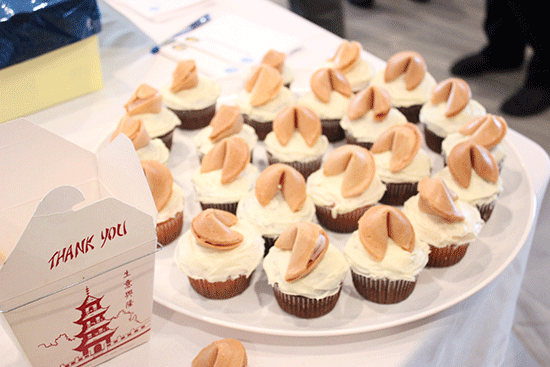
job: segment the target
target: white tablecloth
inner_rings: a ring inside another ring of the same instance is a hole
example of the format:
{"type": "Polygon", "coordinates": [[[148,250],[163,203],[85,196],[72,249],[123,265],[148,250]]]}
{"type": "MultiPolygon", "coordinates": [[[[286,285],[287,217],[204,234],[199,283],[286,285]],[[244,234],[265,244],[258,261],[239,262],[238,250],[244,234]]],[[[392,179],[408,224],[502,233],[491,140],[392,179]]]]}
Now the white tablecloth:
{"type": "MultiPolygon", "coordinates": [[[[545,199],[539,221],[514,261],[493,281],[479,292],[452,307],[424,319],[381,331],[323,338],[317,337],[287,337],[258,334],[214,325],[177,313],[155,302],[153,310],[151,341],[107,362],[104,366],[157,366],[188,365],[201,349],[215,340],[229,337],[241,340],[247,349],[250,366],[438,366],[488,366],[511,365],[508,344],[514,330],[538,359],[540,364],[549,364],[550,283],[547,278],[550,255],[546,245],[550,220],[550,206],[545,192],[550,174],[550,162],[546,153],[536,143],[511,130],[508,138],[519,151],[534,187],[538,211],[545,199]]],[[[100,36],[102,61],[105,86],[103,90],[29,116],[30,120],[94,152],[113,128],[115,122],[123,112],[122,106],[138,85],[144,82],[154,83],[168,78],[175,63],[159,55],[151,55],[147,52],[155,43],[106,4],[100,3],[103,14],[103,31],[100,36]]],[[[289,58],[297,68],[308,66],[311,60],[318,60],[320,49],[327,55],[341,40],[324,30],[265,0],[220,1],[203,2],[181,13],[179,17],[160,24],[145,21],[139,26],[158,42],[164,39],[206,11],[213,15],[213,19],[230,14],[259,22],[267,28],[293,35],[308,44],[289,58]]],[[[6,332],[0,331],[0,366],[21,366],[25,363],[6,332]]],[[[381,61],[372,56],[372,61],[379,66],[381,61]]],[[[232,89],[233,85],[226,85],[222,88],[232,89]]]]}

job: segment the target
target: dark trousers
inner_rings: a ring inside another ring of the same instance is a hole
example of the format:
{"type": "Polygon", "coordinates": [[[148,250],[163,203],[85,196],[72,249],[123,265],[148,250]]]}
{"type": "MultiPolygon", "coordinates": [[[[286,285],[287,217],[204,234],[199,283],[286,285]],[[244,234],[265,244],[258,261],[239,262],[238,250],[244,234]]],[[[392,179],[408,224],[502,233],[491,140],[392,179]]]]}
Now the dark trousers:
{"type": "Polygon", "coordinates": [[[289,0],[290,7],[293,12],[331,32],[345,39],[344,19],[343,14],[343,7],[342,0],[289,0]]]}

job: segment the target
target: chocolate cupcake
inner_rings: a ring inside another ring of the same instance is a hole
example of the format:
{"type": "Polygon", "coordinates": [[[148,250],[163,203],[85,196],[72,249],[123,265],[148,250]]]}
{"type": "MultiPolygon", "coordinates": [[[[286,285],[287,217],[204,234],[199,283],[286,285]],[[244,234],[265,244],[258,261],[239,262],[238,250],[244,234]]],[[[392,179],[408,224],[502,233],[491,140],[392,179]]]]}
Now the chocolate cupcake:
{"type": "Polygon", "coordinates": [[[482,220],[477,209],[466,202],[459,200],[457,195],[447,187],[441,178],[428,178],[420,181],[418,187],[419,193],[405,202],[403,211],[413,226],[416,235],[419,240],[427,243],[430,247],[428,267],[448,267],[456,264],[463,259],[470,244],[475,241],[483,225],[482,220]]]}
{"type": "Polygon", "coordinates": [[[392,107],[389,94],[381,88],[375,86],[371,86],[354,95],[351,100],[346,114],[339,123],[345,133],[347,143],[361,146],[369,150],[373,143],[384,131],[393,126],[407,123],[406,117],[397,109],[392,107]]]}
{"type": "Polygon", "coordinates": [[[158,213],[156,229],[157,237],[157,241],[163,245],[167,245],[174,241],[181,233],[183,225],[184,192],[174,181],[171,173],[167,167],[156,161],[141,161],[141,165],[153,196],[158,213]]]}
{"type": "Polygon", "coordinates": [[[198,75],[196,65],[194,60],[183,60],[178,63],[174,71],[171,85],[165,85],[161,90],[164,105],[176,114],[181,122],[178,127],[185,130],[192,130],[203,128],[208,125],[214,116],[216,109],[216,103],[221,91],[219,85],[213,80],[202,75],[198,75]]]}
{"type": "Polygon", "coordinates": [[[175,261],[180,270],[186,274],[191,286],[198,294],[211,299],[226,299],[234,297],[244,292],[250,284],[251,276],[263,258],[263,245],[262,240],[251,224],[241,221],[234,215],[228,212],[209,208],[193,218],[190,229],[179,239],[174,255],[175,261]]]}
{"type": "Polygon", "coordinates": [[[277,115],[273,123],[273,131],[268,134],[265,140],[265,148],[267,152],[269,164],[284,163],[291,166],[303,175],[305,179],[313,172],[319,169],[321,165],[323,155],[329,146],[328,139],[322,134],[321,122],[314,112],[304,107],[298,106],[292,106],[284,109],[277,115]]]}
{"type": "Polygon", "coordinates": [[[267,275],[268,283],[272,286],[276,300],[283,311],[301,318],[315,318],[325,315],[334,309],[342,289],[342,285],[349,268],[345,259],[338,249],[329,243],[329,239],[326,233],[319,225],[309,222],[299,222],[291,225],[281,234],[263,261],[263,267],[267,275]]]}
{"type": "Polygon", "coordinates": [[[334,54],[327,62],[325,66],[331,68],[338,70],[343,73],[350,84],[353,92],[357,92],[365,88],[370,81],[373,75],[373,69],[371,64],[366,60],[362,58],[362,47],[360,43],[356,41],[343,40],[342,42],[334,54]]]}
{"type": "Polygon", "coordinates": [[[256,180],[258,176],[258,171],[256,167],[250,163],[250,152],[248,146],[244,140],[238,136],[231,136],[220,141],[203,158],[201,164],[192,177],[194,188],[201,206],[203,210],[211,208],[228,211],[235,214],[238,202],[249,192],[253,189],[256,180]]]}
{"type": "Polygon", "coordinates": [[[310,86],[311,90],[298,99],[298,104],[308,108],[318,115],[321,121],[323,135],[327,136],[329,142],[335,142],[344,139],[345,133],[340,125],[340,121],[346,113],[351,99],[352,93],[350,84],[342,72],[329,68],[321,68],[313,73],[310,80],[310,86]]]}
{"type": "Polygon", "coordinates": [[[428,261],[429,248],[427,244],[417,239],[412,225],[405,215],[396,208],[384,205],[379,205],[369,209],[359,220],[359,229],[354,232],[345,245],[344,254],[350,265],[353,283],[359,294],[369,301],[382,304],[392,304],[400,302],[408,298],[415,288],[419,274],[426,265],[428,261]]]}
{"type": "Polygon", "coordinates": [[[408,123],[394,126],[385,131],[374,143],[370,151],[373,155],[378,173],[387,190],[380,201],[383,204],[398,206],[402,206],[406,200],[412,196],[417,194],[417,185],[422,178],[431,177],[432,162],[430,156],[421,148],[422,142],[422,136],[420,130],[415,124],[408,123]]]}
{"type": "Polygon", "coordinates": [[[345,145],[336,149],[328,156],[321,169],[310,175],[307,181],[307,190],[315,204],[317,220],[325,228],[336,232],[347,233],[355,231],[358,227],[358,220],[371,206],[376,205],[383,196],[386,189],[377,173],[373,155],[367,149],[354,145],[345,145]]]}

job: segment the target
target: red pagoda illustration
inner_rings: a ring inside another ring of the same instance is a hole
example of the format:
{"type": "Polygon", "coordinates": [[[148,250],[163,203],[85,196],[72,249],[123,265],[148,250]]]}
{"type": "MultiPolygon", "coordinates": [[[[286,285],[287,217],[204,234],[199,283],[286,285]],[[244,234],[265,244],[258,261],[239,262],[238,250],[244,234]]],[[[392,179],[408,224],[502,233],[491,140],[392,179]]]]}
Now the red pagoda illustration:
{"type": "Polygon", "coordinates": [[[111,343],[111,338],[117,329],[110,329],[109,326],[111,319],[106,319],[104,315],[107,311],[109,307],[102,307],[100,303],[103,297],[97,298],[90,295],[88,287],[86,287],[86,297],[83,303],[75,309],[81,311],[81,318],[73,323],[81,325],[82,329],[80,333],[74,336],[77,338],[82,339],[80,345],[74,350],[82,353],[84,357],[96,354],[106,350],[111,343]]]}

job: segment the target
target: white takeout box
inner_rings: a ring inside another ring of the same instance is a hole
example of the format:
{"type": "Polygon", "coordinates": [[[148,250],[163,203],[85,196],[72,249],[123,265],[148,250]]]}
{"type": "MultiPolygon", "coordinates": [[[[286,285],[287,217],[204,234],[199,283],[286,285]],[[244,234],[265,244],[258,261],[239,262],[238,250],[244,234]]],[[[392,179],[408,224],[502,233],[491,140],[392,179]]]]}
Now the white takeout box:
{"type": "Polygon", "coordinates": [[[25,120],[21,119],[0,125],[0,254],[7,258],[0,268],[0,310],[32,366],[94,366],[150,339],[157,210],[131,141],[122,134],[97,155],[79,147],[25,120]]]}

